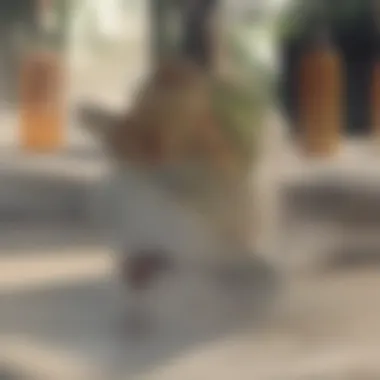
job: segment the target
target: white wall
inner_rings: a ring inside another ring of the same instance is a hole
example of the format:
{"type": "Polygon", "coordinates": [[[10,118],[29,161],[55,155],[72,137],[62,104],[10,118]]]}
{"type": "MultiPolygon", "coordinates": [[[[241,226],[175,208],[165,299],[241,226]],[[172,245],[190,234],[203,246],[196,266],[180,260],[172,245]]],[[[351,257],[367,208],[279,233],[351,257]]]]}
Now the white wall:
{"type": "Polygon", "coordinates": [[[108,2],[110,0],[73,0],[77,6],[72,18],[71,41],[69,48],[70,60],[70,99],[74,104],[84,98],[90,100],[119,107],[132,96],[137,82],[146,72],[149,63],[147,58],[149,53],[147,14],[145,6],[147,0],[124,0],[125,6],[121,11],[121,0],[117,0],[120,4],[108,2]],[[103,43],[101,47],[94,47],[92,42],[95,38],[103,43]],[[118,26],[114,28],[110,25],[113,19],[118,26]],[[103,13],[107,15],[104,21],[101,16],[103,13]]]}
{"type": "Polygon", "coordinates": [[[70,46],[72,62],[75,64],[82,64],[92,58],[94,46],[93,41],[99,41],[111,48],[108,52],[109,54],[113,45],[119,50],[126,46],[131,47],[139,44],[146,43],[147,33],[147,19],[146,4],[147,0],[73,0],[75,10],[72,15],[70,32],[71,36],[71,41],[70,46]]]}

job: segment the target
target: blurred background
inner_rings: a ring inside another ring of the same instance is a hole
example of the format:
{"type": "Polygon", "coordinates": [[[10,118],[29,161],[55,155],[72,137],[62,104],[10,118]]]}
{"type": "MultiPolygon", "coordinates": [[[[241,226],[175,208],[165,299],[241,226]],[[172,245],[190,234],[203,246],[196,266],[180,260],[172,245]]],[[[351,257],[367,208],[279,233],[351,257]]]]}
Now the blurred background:
{"type": "Polygon", "coordinates": [[[124,378],[197,379],[213,376],[219,368],[218,378],[301,379],[379,379],[380,336],[376,333],[380,312],[378,264],[379,253],[380,203],[379,171],[380,92],[379,37],[380,3],[375,0],[268,0],[222,1],[221,28],[234,30],[238,35],[252,70],[260,70],[274,84],[272,97],[291,137],[291,155],[280,163],[283,176],[280,187],[284,216],[280,250],[276,254],[288,276],[283,307],[260,331],[244,341],[183,349],[152,346],[126,348],[108,329],[118,318],[118,308],[114,304],[115,285],[112,279],[112,258],[99,225],[97,190],[107,172],[107,163],[97,142],[83,130],[76,116],[77,107],[85,101],[117,109],[128,107],[141,80],[161,58],[177,50],[212,70],[218,36],[207,27],[218,1],[119,0],[0,0],[0,348],[5,360],[0,359],[0,380],[29,379],[54,379],[120,378],[119,365],[123,364],[124,378]],[[172,365],[173,356],[179,361],[172,365]]]}

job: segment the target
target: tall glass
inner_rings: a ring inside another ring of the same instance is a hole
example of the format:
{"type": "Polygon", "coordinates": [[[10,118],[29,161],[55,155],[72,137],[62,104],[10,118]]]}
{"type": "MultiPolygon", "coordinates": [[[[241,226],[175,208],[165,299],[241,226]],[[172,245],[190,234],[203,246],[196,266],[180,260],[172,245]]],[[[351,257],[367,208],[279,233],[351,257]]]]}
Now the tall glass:
{"type": "Polygon", "coordinates": [[[62,147],[64,143],[64,136],[66,109],[65,104],[65,81],[64,74],[66,70],[65,58],[63,52],[65,38],[66,14],[68,1],[51,0],[36,2],[37,32],[32,41],[33,48],[26,51],[22,63],[20,79],[21,104],[20,111],[20,133],[21,147],[26,150],[40,152],[52,152],[62,147]]]}

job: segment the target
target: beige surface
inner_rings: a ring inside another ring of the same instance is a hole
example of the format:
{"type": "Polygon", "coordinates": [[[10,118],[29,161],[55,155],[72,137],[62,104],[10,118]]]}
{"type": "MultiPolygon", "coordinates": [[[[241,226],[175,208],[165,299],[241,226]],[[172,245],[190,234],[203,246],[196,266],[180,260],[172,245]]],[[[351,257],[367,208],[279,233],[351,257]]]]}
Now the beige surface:
{"type": "MultiPolygon", "coordinates": [[[[102,374],[100,379],[133,379],[138,378],[160,380],[182,379],[187,380],[216,378],[221,380],[234,378],[266,380],[329,379],[360,380],[380,378],[380,329],[377,324],[380,319],[380,298],[378,294],[380,283],[379,271],[366,269],[349,273],[302,274],[292,275],[286,283],[276,313],[260,328],[254,327],[242,336],[229,336],[212,341],[190,345],[164,358],[151,367],[147,363],[137,372],[124,368],[123,377],[115,376],[98,356],[102,349],[114,358],[122,356],[117,342],[94,337],[96,344],[84,351],[83,346],[77,350],[65,348],[65,337],[50,340],[42,333],[22,333],[22,329],[16,334],[8,335],[2,342],[2,348],[8,348],[6,357],[9,363],[31,373],[40,373],[44,379],[56,379],[57,373],[70,375],[68,380],[83,379],[93,379],[94,374],[102,374]]],[[[0,261],[0,276],[10,291],[13,285],[15,298],[28,291],[33,298],[33,288],[40,291],[72,284],[109,278],[110,263],[106,252],[63,252],[54,259],[35,258],[33,263],[27,260],[9,259],[0,261]],[[30,276],[30,268],[38,269],[30,276]],[[10,281],[13,276],[19,281],[10,281]]],[[[79,293],[74,292],[67,306],[65,319],[73,324],[69,328],[76,329],[75,323],[86,317],[79,293]]],[[[106,304],[89,305],[99,311],[99,319],[107,319],[106,304]]],[[[88,339],[87,332],[77,333],[78,342],[88,339]]],[[[96,285],[89,295],[91,300],[99,291],[96,285]]],[[[68,301],[67,294],[61,301],[63,306],[68,301]]],[[[87,324],[92,324],[93,316],[88,319],[87,324]]],[[[59,305],[59,292],[57,298],[55,305],[59,305]]],[[[53,302],[47,296],[46,303],[53,302]]],[[[134,355],[133,350],[124,352],[134,355]]],[[[56,325],[56,330],[60,331],[60,325],[56,325]]],[[[151,344],[159,346],[159,341],[151,344]]]]}
{"type": "Polygon", "coordinates": [[[358,380],[367,379],[366,374],[370,375],[369,379],[380,379],[380,365],[378,361],[380,350],[380,331],[377,327],[377,322],[380,316],[380,302],[377,291],[380,281],[378,272],[364,272],[334,278],[300,279],[294,282],[289,290],[290,296],[284,303],[284,309],[260,332],[205,347],[197,352],[191,352],[174,364],[167,366],[153,375],[152,379],[205,379],[209,378],[228,379],[234,378],[245,379],[270,379],[289,380],[318,378],[325,379],[353,379],[358,380]]]}

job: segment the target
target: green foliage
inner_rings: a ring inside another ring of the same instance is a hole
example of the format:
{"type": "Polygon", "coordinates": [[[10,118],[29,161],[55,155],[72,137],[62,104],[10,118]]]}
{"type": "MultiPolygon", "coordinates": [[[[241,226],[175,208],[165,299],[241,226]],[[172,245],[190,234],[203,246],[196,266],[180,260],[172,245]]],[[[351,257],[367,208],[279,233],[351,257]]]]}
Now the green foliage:
{"type": "Polygon", "coordinates": [[[231,81],[220,79],[216,79],[213,84],[213,99],[215,110],[220,126],[233,144],[236,146],[243,158],[250,162],[255,154],[256,148],[256,134],[259,132],[265,108],[261,104],[261,99],[258,98],[256,93],[248,86],[231,81]]]}
{"type": "Polygon", "coordinates": [[[216,111],[221,127],[238,148],[243,157],[247,159],[247,162],[251,162],[254,157],[256,150],[257,139],[262,127],[266,112],[272,104],[274,87],[276,77],[274,69],[262,62],[248,47],[248,43],[252,43],[241,30],[237,30],[229,35],[228,48],[228,60],[231,66],[232,72],[224,77],[215,79],[213,86],[213,98],[216,111]]]}
{"type": "Polygon", "coordinates": [[[262,105],[266,104],[272,98],[274,86],[276,79],[276,73],[274,67],[271,67],[268,63],[261,60],[253,51],[249,49],[248,44],[254,43],[242,33],[236,32],[229,35],[229,59],[234,73],[239,81],[250,87],[257,101],[261,101],[262,105]]]}
{"type": "Polygon", "coordinates": [[[306,35],[314,28],[316,19],[322,15],[325,21],[329,24],[331,28],[338,32],[345,31],[356,27],[358,23],[368,22],[366,15],[370,14],[372,5],[370,0],[337,0],[333,1],[327,0],[292,0],[283,11],[278,24],[278,35],[281,40],[291,40],[303,38],[306,35]]]}

